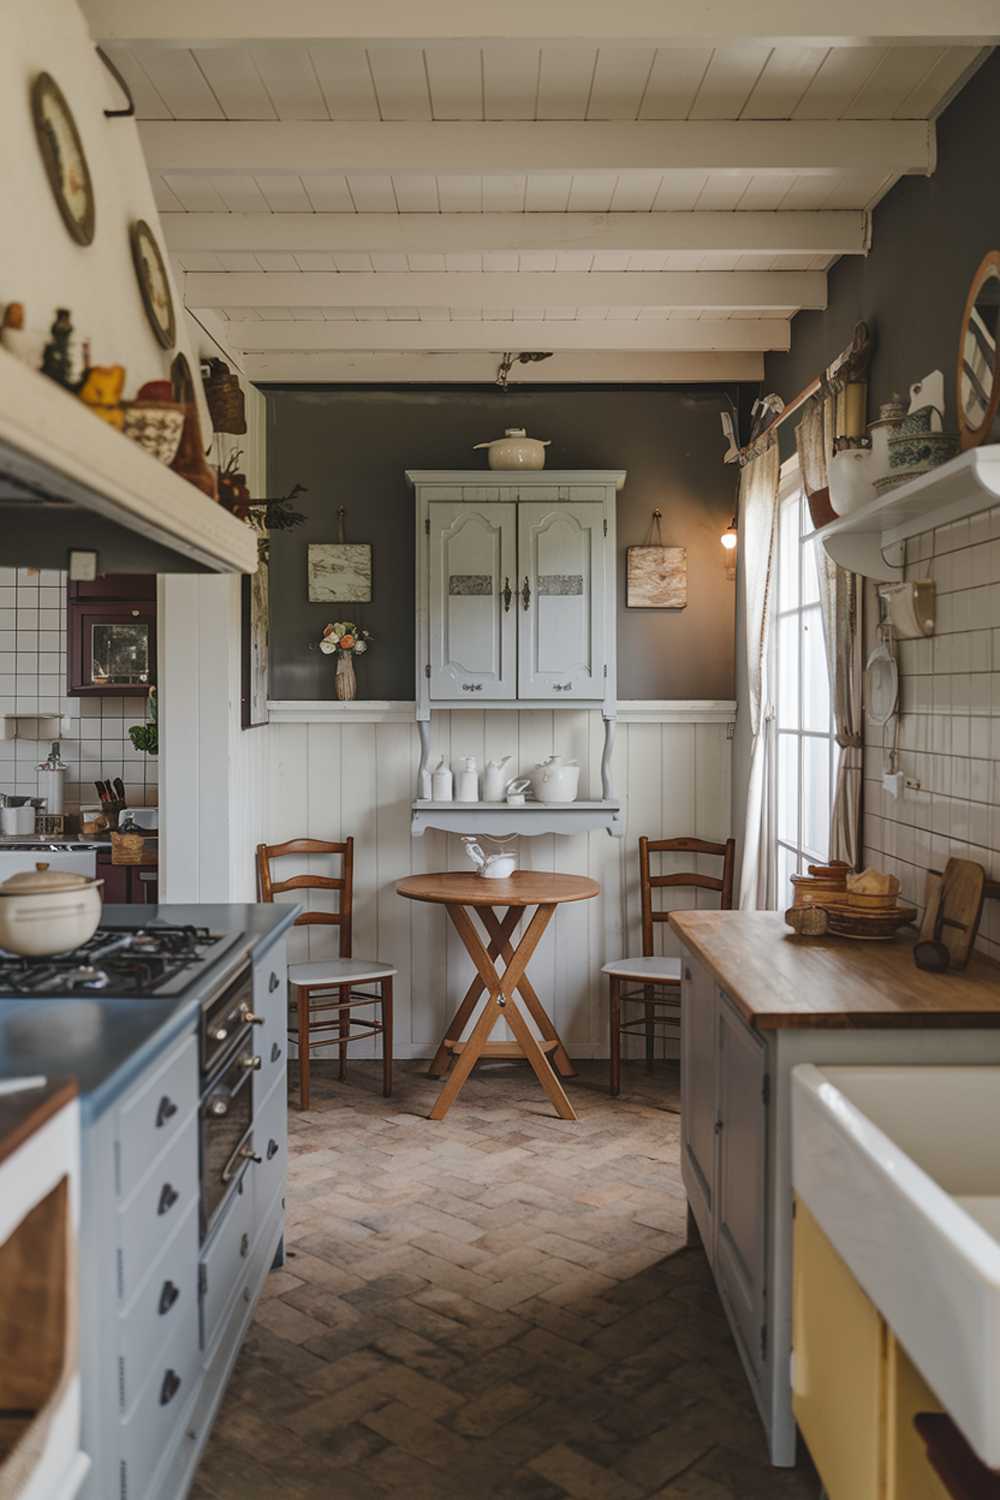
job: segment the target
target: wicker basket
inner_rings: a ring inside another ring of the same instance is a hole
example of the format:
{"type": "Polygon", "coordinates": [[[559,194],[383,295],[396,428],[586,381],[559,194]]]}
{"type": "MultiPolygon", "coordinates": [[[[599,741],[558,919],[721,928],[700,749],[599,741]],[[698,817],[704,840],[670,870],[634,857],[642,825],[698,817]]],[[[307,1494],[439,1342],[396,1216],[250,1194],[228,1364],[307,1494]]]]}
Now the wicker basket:
{"type": "Polygon", "coordinates": [[[174,402],[147,400],[137,400],[123,403],[124,413],[124,433],[164,465],[170,465],[176,455],[184,425],[185,413],[183,406],[174,402]]]}
{"type": "Polygon", "coordinates": [[[112,860],[112,865],[137,865],[143,862],[145,839],[141,833],[123,833],[111,832],[112,860]]]}

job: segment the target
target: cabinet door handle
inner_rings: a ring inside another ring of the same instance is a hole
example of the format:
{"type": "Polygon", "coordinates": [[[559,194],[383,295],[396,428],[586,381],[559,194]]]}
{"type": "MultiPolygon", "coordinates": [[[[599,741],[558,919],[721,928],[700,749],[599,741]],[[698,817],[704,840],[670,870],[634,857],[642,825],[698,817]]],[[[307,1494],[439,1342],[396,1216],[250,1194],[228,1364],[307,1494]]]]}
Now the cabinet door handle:
{"type": "Polygon", "coordinates": [[[241,1237],[240,1244],[240,1257],[245,1259],[248,1254],[250,1246],[250,1242],[249,1235],[244,1232],[241,1237]]]}
{"type": "Polygon", "coordinates": [[[169,1182],[163,1185],[158,1202],[157,1212],[158,1216],[163,1216],[171,1209],[178,1200],[179,1194],[169,1182]]]}
{"type": "Polygon", "coordinates": [[[276,1042],[271,1044],[270,1061],[273,1063],[277,1062],[282,1057],[282,1047],[276,1042]]]}
{"type": "Polygon", "coordinates": [[[160,1406],[166,1406],[173,1400],[181,1386],[181,1377],[172,1369],[167,1369],[162,1381],[159,1400],[160,1406]]]}
{"type": "Polygon", "coordinates": [[[529,580],[527,575],[525,575],[521,591],[522,605],[524,610],[527,611],[530,605],[531,597],[531,590],[529,580]]]}
{"type": "Polygon", "coordinates": [[[463,691],[470,692],[477,692],[482,690],[482,682],[478,683],[463,683],[462,686],[463,691]]]}
{"type": "Polygon", "coordinates": [[[178,1112],[178,1106],[171,1100],[169,1096],[165,1095],[160,1100],[155,1119],[155,1124],[156,1128],[160,1128],[178,1112]]]}
{"type": "Polygon", "coordinates": [[[720,1118],[715,1120],[714,1133],[717,1135],[721,1134],[723,1130],[723,1122],[720,1118]]]}
{"type": "Polygon", "coordinates": [[[275,1155],[279,1152],[280,1148],[277,1142],[272,1138],[270,1138],[266,1150],[267,1159],[272,1160],[275,1155]]]}
{"type": "Polygon", "coordinates": [[[511,607],[512,597],[512,592],[509,577],[505,577],[504,585],[502,593],[504,608],[504,613],[509,613],[511,607]]]}
{"type": "Polygon", "coordinates": [[[270,976],[268,988],[270,993],[272,993],[279,987],[280,981],[278,976],[273,970],[270,976]]]}
{"type": "Polygon", "coordinates": [[[158,1305],[158,1312],[160,1316],[165,1315],[176,1303],[180,1294],[178,1287],[169,1279],[164,1282],[161,1292],[158,1305]]]}
{"type": "Polygon", "coordinates": [[[553,685],[555,691],[560,692],[568,691],[572,689],[572,682],[567,682],[561,684],[557,683],[553,685]]]}
{"type": "Polygon", "coordinates": [[[690,982],[692,978],[692,974],[689,967],[685,966],[683,973],[683,976],[686,981],[690,982]]]}

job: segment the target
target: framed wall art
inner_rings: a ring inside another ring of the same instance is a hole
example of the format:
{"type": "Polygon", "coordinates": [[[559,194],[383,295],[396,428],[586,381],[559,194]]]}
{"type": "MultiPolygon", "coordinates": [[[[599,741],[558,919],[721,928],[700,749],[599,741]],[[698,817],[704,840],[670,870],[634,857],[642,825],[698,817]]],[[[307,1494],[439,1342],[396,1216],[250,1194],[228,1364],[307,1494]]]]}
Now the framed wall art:
{"type": "Polygon", "coordinates": [[[372,601],[373,568],[372,549],[371,544],[338,542],[323,544],[308,544],[308,597],[311,602],[367,603],[372,601]]]}
{"type": "Polygon", "coordinates": [[[242,578],[242,640],[241,724],[243,729],[258,727],[268,723],[269,673],[269,563],[259,555],[257,571],[242,578]]]}
{"type": "Polygon", "coordinates": [[[176,339],[176,318],[167,271],[159,247],[151,229],[144,220],[137,220],[130,226],[130,244],[134,266],[147,319],[160,345],[168,350],[174,346],[176,339]]]}
{"type": "Polygon", "coordinates": [[[36,77],[31,89],[31,106],[35,130],[43,162],[61,217],[71,237],[80,245],[87,246],[94,242],[96,209],[93,185],[82,143],[72,112],[59,86],[48,73],[43,72],[36,77]]]}
{"type": "Polygon", "coordinates": [[[627,607],[651,609],[683,609],[687,603],[687,553],[685,547],[658,545],[640,545],[627,548],[627,607]]]}

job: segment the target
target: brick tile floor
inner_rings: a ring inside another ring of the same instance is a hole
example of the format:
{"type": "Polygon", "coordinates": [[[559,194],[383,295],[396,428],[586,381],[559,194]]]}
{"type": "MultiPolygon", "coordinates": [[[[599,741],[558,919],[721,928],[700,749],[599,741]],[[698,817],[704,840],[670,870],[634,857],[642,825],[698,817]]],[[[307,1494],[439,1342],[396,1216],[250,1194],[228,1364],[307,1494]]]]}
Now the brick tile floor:
{"type": "Polygon", "coordinates": [[[816,1500],[819,1486],[807,1460],[792,1472],[769,1468],[762,1430],[703,1254],[684,1247],[685,1203],[679,1169],[679,1094],[676,1067],[627,1065],[620,1099],[607,1097],[605,1063],[583,1063],[571,1090],[578,1122],[559,1121],[523,1065],[480,1066],[444,1122],[425,1119],[439,1087],[421,1063],[397,1064],[395,1098],[378,1095],[378,1064],[358,1062],[340,1084],[332,1064],[316,1063],[311,1112],[290,1111],[291,1155],[286,1266],[271,1275],[194,1484],[190,1500],[379,1500],[748,1500],[816,1500]]]}

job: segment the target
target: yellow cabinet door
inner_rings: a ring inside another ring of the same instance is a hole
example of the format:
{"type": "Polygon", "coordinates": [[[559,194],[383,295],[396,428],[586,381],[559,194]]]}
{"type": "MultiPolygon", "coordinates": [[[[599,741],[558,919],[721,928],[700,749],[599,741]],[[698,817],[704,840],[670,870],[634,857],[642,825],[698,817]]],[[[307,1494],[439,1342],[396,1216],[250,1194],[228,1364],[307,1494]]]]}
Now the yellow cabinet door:
{"type": "Polygon", "coordinates": [[[890,1330],[887,1351],[887,1500],[950,1500],[949,1493],[927,1459],[925,1445],[912,1423],[918,1412],[941,1412],[942,1407],[890,1330]]]}
{"type": "Polygon", "coordinates": [[[884,1466],[886,1328],[876,1308],[862,1291],[802,1200],[797,1200],[794,1223],[793,1358],[793,1408],[797,1422],[831,1500],[885,1500],[884,1466]]]}

